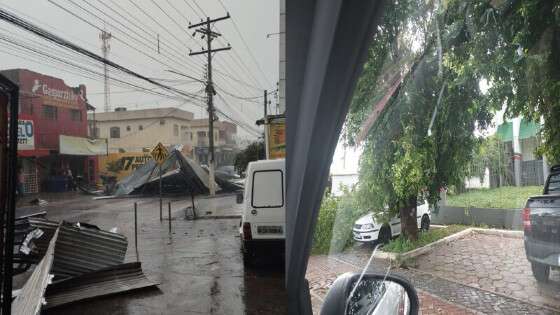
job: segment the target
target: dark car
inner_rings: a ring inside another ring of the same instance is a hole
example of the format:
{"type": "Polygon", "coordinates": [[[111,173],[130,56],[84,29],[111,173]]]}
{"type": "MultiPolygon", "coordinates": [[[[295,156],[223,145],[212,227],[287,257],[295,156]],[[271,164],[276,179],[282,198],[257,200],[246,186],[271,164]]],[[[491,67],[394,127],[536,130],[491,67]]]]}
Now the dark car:
{"type": "Polygon", "coordinates": [[[560,268],[560,165],[552,167],[544,187],[543,194],[539,196],[534,196],[529,198],[523,211],[524,239],[526,255],[531,264],[534,277],[540,282],[544,282],[548,281],[550,268],[560,268]]]}

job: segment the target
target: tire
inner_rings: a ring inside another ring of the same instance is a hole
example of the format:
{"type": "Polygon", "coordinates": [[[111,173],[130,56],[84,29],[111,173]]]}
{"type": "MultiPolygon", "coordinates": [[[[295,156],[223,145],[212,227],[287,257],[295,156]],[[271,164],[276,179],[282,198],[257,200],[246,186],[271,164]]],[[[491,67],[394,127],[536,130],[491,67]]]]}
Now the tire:
{"type": "Polygon", "coordinates": [[[392,236],[390,227],[386,225],[382,226],[379,232],[378,238],[377,240],[379,244],[387,244],[391,240],[391,236],[392,236]]]}
{"type": "Polygon", "coordinates": [[[551,267],[547,265],[534,262],[531,262],[532,271],[535,278],[538,282],[547,282],[549,278],[550,268],[551,267]]]}
{"type": "Polygon", "coordinates": [[[249,267],[251,267],[255,265],[255,256],[253,252],[249,250],[242,244],[242,246],[241,251],[243,256],[243,260],[244,266],[249,267]]]}
{"type": "Polygon", "coordinates": [[[421,230],[425,232],[427,232],[429,230],[430,226],[430,219],[427,215],[423,215],[422,219],[421,220],[421,230]]]}

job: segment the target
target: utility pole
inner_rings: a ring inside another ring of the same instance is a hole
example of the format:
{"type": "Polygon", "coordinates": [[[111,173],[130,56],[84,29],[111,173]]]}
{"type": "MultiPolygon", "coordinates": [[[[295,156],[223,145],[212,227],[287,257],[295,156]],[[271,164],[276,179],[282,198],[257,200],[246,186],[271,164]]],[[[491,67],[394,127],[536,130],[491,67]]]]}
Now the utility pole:
{"type": "Polygon", "coordinates": [[[269,152],[269,138],[268,117],[268,113],[267,90],[264,90],[264,120],[265,140],[265,157],[267,160],[270,159],[269,152]]]}
{"type": "Polygon", "coordinates": [[[216,93],[213,87],[212,76],[212,53],[231,49],[231,46],[219,48],[212,49],[211,44],[212,44],[212,40],[220,36],[220,34],[211,30],[211,24],[223,20],[230,18],[229,12],[226,16],[214,19],[207,17],[206,21],[202,21],[196,24],[189,24],[189,29],[196,28],[193,37],[198,33],[202,34],[201,37],[203,40],[206,36],[206,43],[207,45],[206,50],[202,50],[197,52],[190,52],[189,56],[204,54],[207,54],[207,78],[206,89],[208,106],[209,126],[209,131],[208,135],[209,139],[209,188],[211,196],[215,195],[215,172],[214,149],[214,129],[215,111],[213,101],[213,97],[216,93]]]}
{"type": "MultiPolygon", "coordinates": [[[[107,65],[106,63],[103,64],[104,74],[104,108],[105,112],[110,112],[111,108],[110,103],[110,96],[109,98],[110,92],[109,81],[107,65]]],[[[104,30],[100,33],[100,38],[102,42],[102,48],[101,46],[103,58],[107,60],[110,49],[109,39],[111,39],[112,35],[104,30]]]]}

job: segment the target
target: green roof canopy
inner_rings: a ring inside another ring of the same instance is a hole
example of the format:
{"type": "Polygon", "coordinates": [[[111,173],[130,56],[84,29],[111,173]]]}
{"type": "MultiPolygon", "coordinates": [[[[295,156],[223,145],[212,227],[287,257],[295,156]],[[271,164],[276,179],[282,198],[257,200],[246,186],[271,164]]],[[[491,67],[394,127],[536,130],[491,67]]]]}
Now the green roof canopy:
{"type": "MultiPolygon", "coordinates": [[[[540,124],[522,118],[520,125],[519,136],[520,140],[529,138],[534,137],[539,134],[540,128],[540,124]]],[[[504,142],[513,141],[513,122],[505,122],[499,125],[497,129],[496,134],[499,139],[504,142]]]]}
{"type": "Polygon", "coordinates": [[[540,129],[540,125],[534,122],[526,120],[527,119],[523,118],[520,124],[519,137],[520,140],[529,138],[534,137],[537,135],[540,129]]]}
{"type": "Polygon", "coordinates": [[[513,141],[513,123],[511,122],[505,122],[498,126],[496,134],[499,139],[503,142],[513,141]]]}

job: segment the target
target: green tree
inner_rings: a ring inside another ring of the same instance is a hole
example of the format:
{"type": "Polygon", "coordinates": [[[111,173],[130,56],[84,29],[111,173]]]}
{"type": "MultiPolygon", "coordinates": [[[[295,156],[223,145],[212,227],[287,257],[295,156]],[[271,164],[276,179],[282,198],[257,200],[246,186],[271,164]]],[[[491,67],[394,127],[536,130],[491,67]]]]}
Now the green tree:
{"type": "Polygon", "coordinates": [[[556,0],[526,0],[508,1],[504,0],[482,1],[449,1],[456,13],[454,20],[474,47],[472,54],[473,66],[490,83],[486,101],[496,109],[506,105],[506,117],[522,116],[538,123],[543,118],[542,137],[544,141],[538,152],[545,155],[551,161],[560,163],[560,129],[557,124],[560,118],[560,2],[556,0]]]}
{"type": "MultiPolygon", "coordinates": [[[[391,215],[400,214],[403,235],[413,240],[417,238],[416,209],[417,197],[427,198],[431,205],[437,205],[440,189],[463,180],[476,143],[475,128],[485,128],[492,118],[491,109],[487,102],[483,102],[483,94],[479,87],[481,76],[471,59],[475,46],[455,22],[455,15],[449,12],[451,1],[446,3],[447,8],[413,0],[396,2],[386,13],[384,24],[379,30],[369,52],[369,57],[353,98],[345,130],[346,139],[352,144],[356,141],[363,127],[362,123],[387,92],[389,85],[386,78],[397,71],[403,75],[402,82],[391,96],[368,132],[363,143],[364,149],[360,165],[360,198],[362,203],[381,213],[386,205],[391,215]],[[421,49],[414,50],[414,46],[421,46],[421,49]]],[[[460,10],[458,2],[454,2],[452,12],[460,10]]]]}
{"type": "Polygon", "coordinates": [[[247,166],[249,162],[264,159],[266,158],[265,147],[263,141],[255,141],[247,146],[246,148],[238,153],[235,158],[234,165],[235,169],[240,175],[245,173],[247,166]]]}

